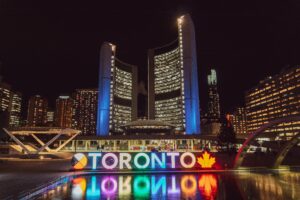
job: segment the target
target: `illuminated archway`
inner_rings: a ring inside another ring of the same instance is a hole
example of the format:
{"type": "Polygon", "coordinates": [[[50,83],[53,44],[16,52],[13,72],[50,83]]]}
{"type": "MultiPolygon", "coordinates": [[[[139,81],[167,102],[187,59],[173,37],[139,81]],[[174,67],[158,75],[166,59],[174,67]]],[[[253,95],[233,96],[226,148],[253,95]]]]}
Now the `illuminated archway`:
{"type": "MultiPolygon", "coordinates": [[[[274,120],[262,126],[254,132],[250,134],[239,150],[235,158],[234,164],[234,168],[236,168],[240,167],[244,159],[246,154],[249,147],[249,144],[253,141],[262,133],[267,129],[281,123],[296,121],[300,121],[300,116],[289,116],[291,117],[287,117],[274,120]]],[[[286,156],[287,153],[283,154],[281,155],[286,156]]],[[[288,149],[285,150],[289,150],[291,147],[288,149]]],[[[283,157],[281,161],[282,161],[284,157],[283,157]]]]}
{"type": "Polygon", "coordinates": [[[275,161],[272,167],[274,168],[278,168],[279,166],[282,162],[288,153],[290,149],[299,143],[300,139],[300,132],[298,132],[295,136],[291,137],[293,138],[284,144],[284,145],[279,151],[276,156],[275,161]]]}

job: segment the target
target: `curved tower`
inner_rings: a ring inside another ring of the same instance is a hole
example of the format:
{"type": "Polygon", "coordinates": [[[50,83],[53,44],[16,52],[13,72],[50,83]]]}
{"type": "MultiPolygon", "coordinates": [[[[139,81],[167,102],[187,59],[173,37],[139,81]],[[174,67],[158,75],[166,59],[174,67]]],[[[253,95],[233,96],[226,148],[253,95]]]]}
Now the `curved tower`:
{"type": "Polygon", "coordinates": [[[121,126],[132,121],[136,120],[137,116],[137,67],[123,62],[116,58],[115,54],[116,52],[116,46],[110,43],[106,42],[101,47],[100,55],[99,78],[98,115],[97,113],[97,136],[104,136],[112,134],[118,134],[122,132],[121,126]]]}
{"type": "Polygon", "coordinates": [[[184,15],[177,19],[178,31],[178,38],[174,41],[162,47],[148,50],[148,115],[149,119],[154,119],[164,121],[169,123],[175,125],[178,132],[183,132],[186,134],[200,134],[200,122],[199,99],[198,82],[196,46],[194,26],[190,15],[184,15]]]}

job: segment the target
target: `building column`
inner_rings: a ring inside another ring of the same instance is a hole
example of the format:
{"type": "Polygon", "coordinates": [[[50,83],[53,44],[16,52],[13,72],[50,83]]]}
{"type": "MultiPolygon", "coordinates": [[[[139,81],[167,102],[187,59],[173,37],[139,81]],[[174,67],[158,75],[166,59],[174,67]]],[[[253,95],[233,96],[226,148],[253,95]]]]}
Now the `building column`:
{"type": "Polygon", "coordinates": [[[87,145],[88,147],[87,143],[88,143],[86,139],[85,142],[85,150],[86,152],[88,148],[87,145]]]}
{"type": "Polygon", "coordinates": [[[175,152],[176,148],[176,140],[173,140],[173,149],[175,152]]]}
{"type": "Polygon", "coordinates": [[[146,142],[147,141],[143,140],[142,141],[143,148],[142,148],[145,152],[146,150],[146,142]]]}
{"type": "Polygon", "coordinates": [[[117,147],[117,141],[115,140],[113,140],[113,150],[116,151],[117,147]]]}

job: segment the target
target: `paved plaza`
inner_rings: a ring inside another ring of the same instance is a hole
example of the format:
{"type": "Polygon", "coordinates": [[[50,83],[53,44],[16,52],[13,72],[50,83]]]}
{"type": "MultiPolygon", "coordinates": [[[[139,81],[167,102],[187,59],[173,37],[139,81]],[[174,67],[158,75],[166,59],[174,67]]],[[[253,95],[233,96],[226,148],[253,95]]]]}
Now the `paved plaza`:
{"type": "Polygon", "coordinates": [[[0,199],[17,199],[22,193],[27,192],[43,184],[60,177],[60,176],[67,175],[73,172],[69,172],[70,166],[70,160],[52,160],[46,161],[32,160],[28,161],[6,160],[0,160],[0,199]]]}

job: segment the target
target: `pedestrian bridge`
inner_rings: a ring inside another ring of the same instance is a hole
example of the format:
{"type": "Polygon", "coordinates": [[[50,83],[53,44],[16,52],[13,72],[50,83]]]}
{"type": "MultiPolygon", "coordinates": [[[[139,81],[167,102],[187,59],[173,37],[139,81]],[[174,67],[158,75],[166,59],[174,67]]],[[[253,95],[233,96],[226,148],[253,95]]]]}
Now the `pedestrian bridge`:
{"type": "Polygon", "coordinates": [[[48,127],[21,127],[19,128],[14,128],[7,130],[8,129],[3,129],[10,137],[15,143],[15,144],[10,145],[14,150],[27,154],[39,154],[45,151],[48,153],[55,153],[59,151],[77,136],[81,131],[73,129],[68,128],[48,127]],[[32,137],[40,146],[41,147],[37,147],[31,144],[25,144],[17,137],[21,137],[32,137]],[[56,148],[52,150],[49,146],[55,142],[61,136],[63,136],[67,139],[56,148]],[[52,138],[46,141],[45,142],[45,138],[48,138],[49,136],[53,136],[52,138]],[[43,137],[43,136],[47,136],[48,137],[43,137]]]}
{"type": "MultiPolygon", "coordinates": [[[[300,116],[291,116],[274,120],[269,122],[258,129],[254,132],[250,134],[238,151],[238,152],[235,158],[234,164],[234,168],[238,168],[242,166],[245,159],[249,154],[251,146],[264,146],[263,142],[259,142],[256,140],[262,136],[265,138],[269,136],[273,138],[275,136],[270,133],[265,133],[266,130],[272,127],[278,126],[279,124],[300,121],[300,116]]],[[[265,156],[266,158],[265,163],[268,167],[277,168],[280,166],[290,150],[300,142],[300,130],[288,140],[284,141],[277,141],[265,142],[266,143],[265,147],[272,150],[273,154],[268,155],[270,156],[265,156]],[[275,142],[275,146],[274,143],[275,142]]],[[[255,155],[255,157],[259,157],[259,155],[255,155]]]]}

